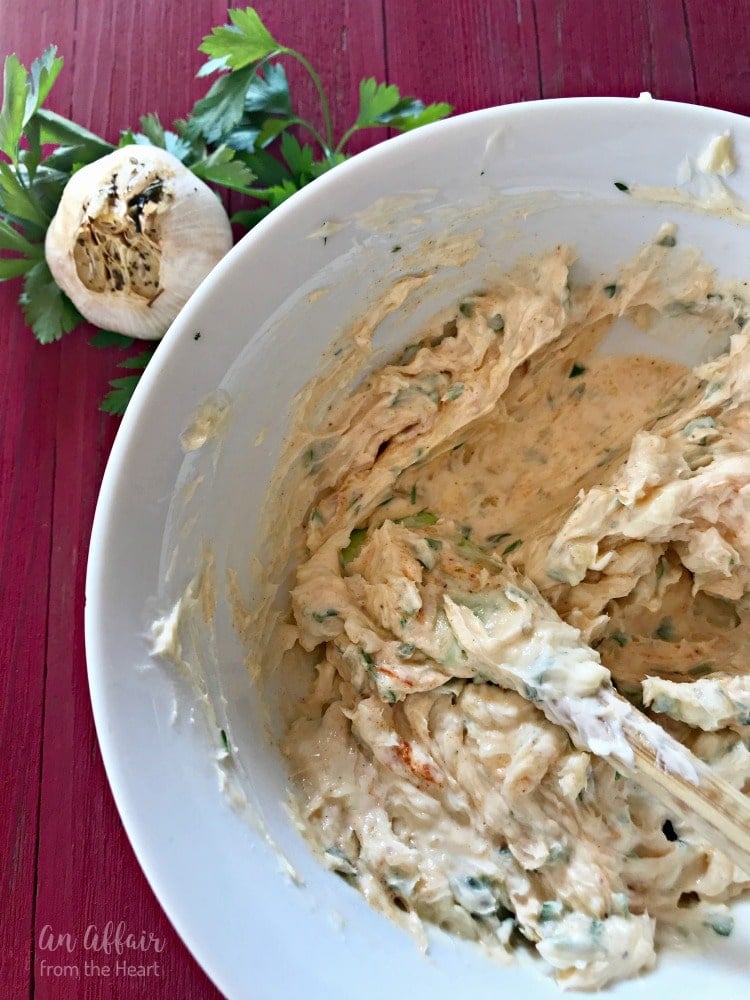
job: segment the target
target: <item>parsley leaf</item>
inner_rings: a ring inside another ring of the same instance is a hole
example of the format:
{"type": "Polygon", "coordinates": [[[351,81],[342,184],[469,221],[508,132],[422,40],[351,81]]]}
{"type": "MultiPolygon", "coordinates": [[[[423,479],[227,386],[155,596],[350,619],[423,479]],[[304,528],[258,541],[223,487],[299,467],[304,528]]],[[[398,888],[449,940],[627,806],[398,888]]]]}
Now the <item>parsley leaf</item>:
{"type": "Polygon", "coordinates": [[[115,416],[123,415],[131,399],[136,386],[140,379],[140,375],[130,375],[114,379],[109,381],[110,390],[105,396],[100,406],[100,410],[115,416]]]}
{"type": "Polygon", "coordinates": [[[22,164],[29,179],[33,179],[42,157],[42,148],[40,134],[40,124],[37,118],[33,117],[26,126],[24,132],[26,140],[26,147],[19,150],[19,163],[22,164]]]}
{"type": "Polygon", "coordinates": [[[249,155],[240,154],[239,157],[254,173],[258,182],[262,187],[281,183],[290,176],[287,167],[274,156],[263,150],[257,150],[249,155]]]}
{"type": "Polygon", "coordinates": [[[360,129],[382,126],[387,126],[403,132],[440,120],[452,113],[452,106],[443,102],[426,106],[423,102],[413,97],[401,97],[398,86],[385,84],[378,84],[374,78],[368,78],[360,82],[360,106],[358,115],[354,124],[344,135],[336,147],[337,151],[341,151],[350,137],[360,129]]]}
{"type": "MultiPolygon", "coordinates": [[[[155,353],[156,348],[149,348],[120,362],[117,367],[137,371],[137,374],[132,374],[113,379],[109,381],[110,388],[102,401],[100,409],[115,416],[122,416],[124,413],[144,370],[155,353]]],[[[104,331],[100,332],[106,335],[104,331]]]]}
{"type": "Polygon", "coordinates": [[[57,57],[57,46],[49,46],[40,57],[34,60],[31,65],[27,80],[27,91],[23,123],[24,126],[30,121],[46,99],[63,66],[63,59],[57,57]]]}
{"type": "Polygon", "coordinates": [[[193,151],[193,145],[174,131],[165,129],[159,118],[156,114],[147,114],[140,118],[141,133],[128,133],[128,140],[138,144],[149,144],[164,149],[184,163],[193,151]]]}
{"type": "Polygon", "coordinates": [[[257,113],[267,116],[280,116],[291,117],[293,114],[287,76],[284,67],[279,63],[266,64],[263,70],[263,75],[257,74],[248,87],[245,96],[245,110],[250,113],[257,113]]]}
{"type": "Polygon", "coordinates": [[[93,347],[105,348],[113,346],[125,348],[132,346],[134,339],[119,333],[105,330],[100,330],[90,338],[89,342],[93,347]]]}
{"type": "Polygon", "coordinates": [[[60,145],[68,147],[77,146],[94,152],[101,156],[113,150],[114,146],[83,127],[45,108],[40,108],[36,114],[41,126],[41,139],[43,143],[60,145]]]}
{"type": "Polygon", "coordinates": [[[426,105],[421,101],[415,98],[408,97],[403,99],[392,109],[388,112],[379,116],[378,123],[386,125],[401,132],[405,132],[443,119],[451,114],[453,109],[451,105],[443,102],[426,105]]]}
{"type": "Polygon", "coordinates": [[[43,245],[39,243],[31,243],[24,234],[3,218],[0,213],[0,280],[6,280],[26,274],[44,255],[43,245]],[[3,250],[20,256],[9,257],[2,255],[3,250]]]}
{"type": "Polygon", "coordinates": [[[34,60],[28,72],[15,54],[7,56],[4,63],[4,80],[3,101],[0,111],[0,148],[15,166],[19,161],[19,144],[25,128],[45,100],[63,65],[63,60],[56,57],[56,46],[49,46],[40,57],[34,60]]]}
{"type": "Polygon", "coordinates": [[[286,72],[281,64],[276,63],[263,66],[262,74],[258,67],[247,87],[244,98],[244,110],[238,125],[225,135],[222,141],[228,146],[239,151],[252,152],[269,144],[284,130],[299,121],[293,113],[286,72]]]}
{"type": "Polygon", "coordinates": [[[113,147],[98,150],[92,146],[77,146],[60,146],[45,159],[42,166],[42,171],[51,179],[53,170],[58,175],[60,195],[71,174],[83,166],[91,163],[110,152],[113,147]]]}
{"type": "Polygon", "coordinates": [[[415,97],[401,97],[398,89],[395,85],[377,84],[373,77],[360,83],[360,109],[356,123],[356,128],[362,128],[380,125],[387,125],[400,131],[407,131],[443,119],[453,111],[452,106],[444,102],[426,105],[415,97]]]}
{"type": "MultiPolygon", "coordinates": [[[[42,218],[46,220],[51,220],[56,211],[65,186],[69,178],[69,174],[63,171],[49,168],[46,159],[35,172],[30,192],[33,201],[42,218]]],[[[48,222],[44,222],[44,230],[45,232],[48,222]]],[[[40,242],[44,237],[44,232],[41,233],[40,242]]],[[[77,165],[73,169],[78,169],[77,165]]]]}
{"type": "Polygon", "coordinates": [[[329,157],[323,160],[314,162],[312,166],[312,177],[315,178],[327,172],[334,167],[347,160],[347,155],[337,151],[332,153],[329,157]]]}
{"type": "MultiPolygon", "coordinates": [[[[166,132],[157,114],[152,113],[141,116],[140,121],[140,125],[143,135],[141,136],[154,146],[166,149],[166,132]]],[[[189,151],[189,146],[186,145],[189,151]]]]}
{"type": "Polygon", "coordinates": [[[25,275],[24,288],[19,300],[27,322],[41,343],[49,343],[59,339],[83,322],[83,318],[70,300],[56,284],[45,260],[39,260],[25,275]]]}
{"type": "Polygon", "coordinates": [[[256,191],[256,197],[268,203],[271,208],[276,208],[300,189],[290,180],[284,180],[281,184],[269,186],[268,188],[256,191]]]}
{"type": "Polygon", "coordinates": [[[235,129],[242,119],[247,88],[255,73],[255,67],[251,65],[221,77],[214,83],[205,97],[196,103],[185,127],[184,137],[189,141],[201,138],[210,143],[219,143],[225,134],[235,129]]]}
{"type": "Polygon", "coordinates": [[[27,72],[16,55],[12,54],[6,57],[4,64],[4,81],[3,102],[0,111],[0,149],[12,162],[17,163],[18,148],[23,130],[26,101],[26,86],[27,72]]]}
{"type": "Polygon", "coordinates": [[[33,244],[20,232],[3,219],[0,214],[0,249],[9,250],[30,258],[40,259],[43,255],[43,248],[38,244],[33,244]]]}
{"type": "Polygon", "coordinates": [[[138,354],[126,359],[119,363],[117,367],[137,370],[144,370],[153,356],[155,349],[148,349],[138,354]]]}
{"type": "Polygon", "coordinates": [[[299,181],[304,178],[303,183],[312,178],[313,149],[308,145],[302,147],[298,141],[291,133],[285,132],[282,137],[281,144],[281,154],[295,178],[299,181]]]}
{"type": "Polygon", "coordinates": [[[243,161],[235,158],[235,151],[225,146],[219,146],[216,150],[201,159],[191,163],[190,168],[196,175],[208,182],[213,182],[243,193],[253,193],[250,187],[256,178],[252,171],[243,161]]]}
{"type": "Polygon", "coordinates": [[[0,257],[0,281],[8,280],[26,274],[34,265],[34,260],[26,257],[18,257],[12,258],[0,257]]]}
{"type": "Polygon", "coordinates": [[[359,129],[377,124],[380,117],[395,108],[400,100],[399,88],[394,85],[378,84],[374,78],[361,80],[359,94],[360,108],[355,124],[359,129]]]}
{"type": "Polygon", "coordinates": [[[4,161],[0,161],[0,209],[5,217],[11,216],[15,219],[38,227],[42,236],[51,218],[37,203],[21,181],[12,166],[4,161]]]}
{"type": "Polygon", "coordinates": [[[281,48],[263,24],[257,12],[251,7],[244,10],[228,10],[231,25],[213,28],[211,34],[205,37],[198,49],[215,60],[216,67],[239,70],[262,59],[281,48]]]}
{"type": "MultiPolygon", "coordinates": [[[[248,129],[241,133],[245,139],[247,149],[263,149],[269,145],[291,125],[295,123],[295,119],[279,118],[267,118],[259,130],[248,129]]],[[[238,131],[232,134],[232,140],[237,141],[238,131]]]]}
{"type": "Polygon", "coordinates": [[[200,67],[196,75],[197,78],[201,78],[223,70],[227,69],[227,66],[225,57],[218,57],[210,59],[200,67]]]}
{"type": "Polygon", "coordinates": [[[240,210],[232,215],[230,221],[234,224],[242,226],[249,230],[259,223],[272,210],[270,206],[265,205],[255,209],[245,210],[240,210]]]}

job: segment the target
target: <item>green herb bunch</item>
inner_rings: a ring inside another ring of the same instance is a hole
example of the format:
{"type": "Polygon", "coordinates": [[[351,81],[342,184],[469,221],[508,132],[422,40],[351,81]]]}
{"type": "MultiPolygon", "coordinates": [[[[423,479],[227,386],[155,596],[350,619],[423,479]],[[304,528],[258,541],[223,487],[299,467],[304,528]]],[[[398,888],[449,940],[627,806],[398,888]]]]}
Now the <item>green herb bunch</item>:
{"type": "MultiPolygon", "coordinates": [[[[221,189],[238,192],[249,200],[231,219],[248,229],[297,191],[348,158],[346,148],[352,136],[361,130],[385,126],[401,133],[448,116],[453,108],[444,103],[426,105],[414,97],[402,97],[397,86],[365,79],[360,82],[358,115],[339,138],[333,134],[331,108],[318,74],[302,53],[277,43],[252,7],[228,11],[230,23],[213,29],[198,48],[209,57],[197,75],[216,79],[187,116],[166,129],[154,113],[141,116],[138,130],[123,130],[118,145],[148,144],[166,149],[205,181],[221,189]],[[310,76],[320,99],[320,125],[297,116],[281,58],[296,60],[310,76]]],[[[115,146],[81,126],[43,107],[64,63],[52,45],[26,69],[14,54],[5,58],[3,99],[0,115],[0,205],[0,281],[23,279],[19,301],[28,325],[41,343],[52,343],[86,322],[55,282],[44,258],[44,239],[67,182],[76,170],[114,151],[115,146]]],[[[112,380],[101,409],[122,415],[154,349],[150,348],[119,363],[129,374],[112,380]]],[[[108,331],[100,331],[91,340],[92,346],[132,347],[133,339],[108,331]]]]}

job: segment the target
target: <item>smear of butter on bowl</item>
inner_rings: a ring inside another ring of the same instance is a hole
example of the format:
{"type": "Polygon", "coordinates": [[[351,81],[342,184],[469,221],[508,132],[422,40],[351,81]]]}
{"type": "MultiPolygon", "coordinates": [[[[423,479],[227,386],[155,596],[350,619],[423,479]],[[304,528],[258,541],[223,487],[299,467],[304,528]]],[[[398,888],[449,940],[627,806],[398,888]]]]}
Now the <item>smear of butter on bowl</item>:
{"type": "Polygon", "coordinates": [[[729,176],[736,170],[737,164],[731,135],[728,131],[711,139],[697,160],[698,169],[707,174],[717,174],[723,176],[729,176]]]}
{"type": "Polygon", "coordinates": [[[207,544],[203,549],[200,565],[176,602],[162,615],[154,620],[148,633],[151,657],[168,665],[185,684],[190,700],[179,706],[176,695],[170,725],[176,725],[184,717],[190,724],[203,723],[211,735],[214,762],[220,791],[230,805],[262,839],[272,852],[281,871],[294,885],[303,886],[305,881],[270,834],[257,794],[253,778],[239,757],[226,713],[226,699],[223,693],[218,665],[213,656],[213,634],[217,600],[214,551],[207,544]]]}
{"type": "Polygon", "coordinates": [[[437,192],[431,189],[412,194],[394,195],[381,197],[366,208],[355,214],[355,221],[359,227],[377,233],[390,233],[399,226],[409,225],[413,229],[425,224],[423,216],[417,215],[410,217],[411,213],[417,210],[436,197],[437,192]]]}
{"type": "Polygon", "coordinates": [[[732,135],[727,131],[710,139],[703,150],[695,157],[687,154],[678,167],[677,182],[674,186],[626,185],[621,188],[635,198],[647,202],[678,205],[692,212],[729,219],[737,224],[750,225],[750,205],[735,192],[724,180],[738,168],[732,135]]]}
{"type": "Polygon", "coordinates": [[[332,220],[326,220],[319,228],[308,234],[307,239],[320,238],[325,240],[343,230],[350,224],[346,221],[332,220]]]}
{"type": "Polygon", "coordinates": [[[211,394],[202,401],[190,417],[180,437],[180,442],[183,452],[188,453],[199,449],[210,440],[219,438],[226,428],[230,413],[231,401],[225,392],[217,392],[211,394]]]}

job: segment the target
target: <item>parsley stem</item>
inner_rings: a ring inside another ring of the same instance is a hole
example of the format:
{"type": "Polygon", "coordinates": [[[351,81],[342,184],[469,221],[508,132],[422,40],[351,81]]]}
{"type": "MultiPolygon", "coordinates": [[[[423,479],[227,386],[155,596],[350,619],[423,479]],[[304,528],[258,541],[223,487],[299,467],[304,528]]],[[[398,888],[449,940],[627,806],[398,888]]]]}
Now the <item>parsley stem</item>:
{"type": "Polygon", "coordinates": [[[329,159],[333,146],[333,129],[329,103],[319,76],[307,59],[299,52],[290,48],[281,48],[278,53],[287,55],[297,60],[308,73],[319,95],[325,127],[326,142],[321,144],[325,156],[329,159]]]}
{"type": "Polygon", "coordinates": [[[362,124],[355,122],[344,134],[335,149],[336,153],[342,152],[346,144],[353,135],[357,132],[363,130],[375,128],[384,128],[388,127],[385,123],[377,122],[362,124]]]}
{"type": "Polygon", "coordinates": [[[330,157],[330,150],[327,143],[316,128],[307,120],[296,117],[290,122],[303,128],[310,133],[310,134],[320,146],[326,157],[330,157]]]}
{"type": "Polygon", "coordinates": [[[336,147],[335,152],[342,152],[346,144],[355,132],[359,130],[360,126],[355,123],[345,132],[336,147]]]}

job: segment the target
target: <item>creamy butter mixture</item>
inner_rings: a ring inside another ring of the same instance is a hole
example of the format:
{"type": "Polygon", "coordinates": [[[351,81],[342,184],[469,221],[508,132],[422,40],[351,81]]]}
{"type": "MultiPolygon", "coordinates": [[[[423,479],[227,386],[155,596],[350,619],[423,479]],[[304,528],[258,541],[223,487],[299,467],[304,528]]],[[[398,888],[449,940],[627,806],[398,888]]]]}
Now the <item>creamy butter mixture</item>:
{"type": "Polygon", "coordinates": [[[612,712],[579,717],[575,744],[558,722],[614,684],[628,699],[651,710],[666,730],[740,790],[750,781],[750,680],[743,672],[750,633],[747,596],[750,585],[750,347],[741,295],[716,288],[711,272],[666,229],[617,275],[591,287],[578,287],[569,279],[573,253],[565,246],[520,264],[498,287],[468,296],[390,364],[380,368],[310,428],[299,456],[311,502],[306,529],[307,550],[292,595],[295,641],[316,658],[315,679],[287,734],[286,749],[296,781],[299,821],[330,867],[357,886],[370,902],[416,930],[427,920],[504,956],[529,941],[565,987],[595,989],[653,966],[658,943],[705,928],[726,937],[734,926],[726,903],[748,886],[748,876],[702,839],[684,816],[672,814],[628,777],[628,751],[612,712]],[[694,371],[656,357],[596,355],[601,338],[620,315],[644,329],[670,319],[675,330],[687,319],[732,343],[730,352],[694,371]]]}

